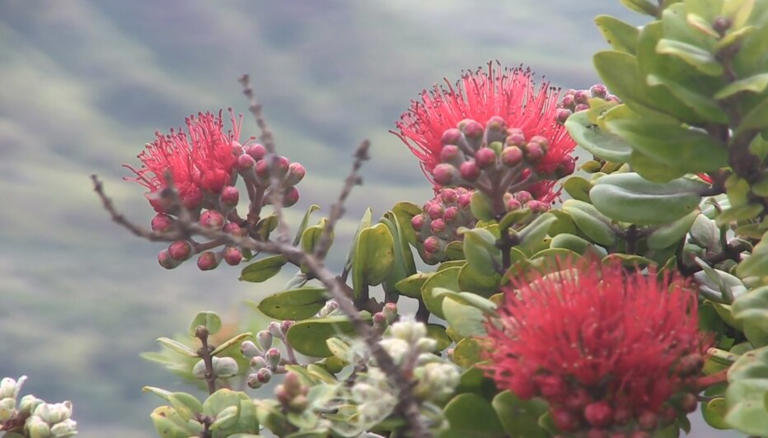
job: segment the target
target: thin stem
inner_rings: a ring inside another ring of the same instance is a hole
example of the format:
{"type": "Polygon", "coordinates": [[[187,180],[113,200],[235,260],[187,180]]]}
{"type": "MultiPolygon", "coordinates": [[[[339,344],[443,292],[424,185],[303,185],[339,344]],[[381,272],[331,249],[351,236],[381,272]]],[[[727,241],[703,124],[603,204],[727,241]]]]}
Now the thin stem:
{"type": "Polygon", "coordinates": [[[213,394],[216,390],[216,378],[213,367],[213,358],[211,354],[213,347],[208,345],[209,332],[205,326],[198,326],[195,331],[196,336],[201,342],[201,347],[197,352],[199,357],[203,360],[205,367],[205,378],[208,388],[209,394],[213,394]]]}

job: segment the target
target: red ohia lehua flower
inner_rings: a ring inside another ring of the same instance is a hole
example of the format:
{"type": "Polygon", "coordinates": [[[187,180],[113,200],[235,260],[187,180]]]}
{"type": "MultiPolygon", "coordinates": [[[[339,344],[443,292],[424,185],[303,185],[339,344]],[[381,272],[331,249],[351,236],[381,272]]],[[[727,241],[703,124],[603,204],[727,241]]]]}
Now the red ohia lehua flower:
{"type": "Polygon", "coordinates": [[[236,153],[234,149],[241,147],[239,140],[242,117],[236,118],[231,109],[229,111],[233,130],[225,132],[221,110],[217,115],[208,112],[189,117],[185,120],[188,132],[171,130],[169,134],[156,133],[155,140],[147,145],[138,156],[143,166],[138,170],[128,165],[124,165],[137,175],[126,180],[137,182],[150,190],[147,197],[158,212],[163,212],[165,208],[157,195],[166,185],[166,172],[170,172],[174,184],[184,205],[188,208],[195,208],[199,207],[206,193],[218,195],[226,185],[230,183],[235,173],[236,153]]]}
{"type": "Polygon", "coordinates": [[[480,189],[494,183],[501,184],[511,192],[527,189],[540,201],[552,201],[558,194],[552,191],[555,179],[574,172],[574,160],[570,155],[576,145],[563,126],[557,123],[559,91],[544,81],[537,89],[531,70],[522,68],[502,69],[489,62],[486,72],[480,69],[465,73],[455,87],[446,81],[445,87],[435,85],[430,91],[424,90],[396,124],[399,131],[393,131],[411,150],[420,161],[425,174],[437,186],[461,186],[480,189]]]}
{"type": "Polygon", "coordinates": [[[544,276],[538,275],[529,282],[514,280],[515,289],[506,290],[506,301],[500,309],[500,319],[488,323],[489,348],[487,370],[501,389],[508,389],[521,398],[541,397],[549,403],[552,418],[563,433],[619,433],[637,432],[639,436],[666,425],[695,408],[696,376],[701,372],[702,356],[709,342],[698,332],[697,297],[684,281],[672,274],[659,280],[653,271],[646,275],[638,271],[627,274],[619,264],[604,265],[569,262],[565,270],[544,276]]]}

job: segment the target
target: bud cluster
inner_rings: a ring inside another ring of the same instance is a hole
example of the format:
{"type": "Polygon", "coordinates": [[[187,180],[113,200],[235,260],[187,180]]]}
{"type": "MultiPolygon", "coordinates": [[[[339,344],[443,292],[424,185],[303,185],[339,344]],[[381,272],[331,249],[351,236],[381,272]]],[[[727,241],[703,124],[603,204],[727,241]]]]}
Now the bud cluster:
{"type": "MultiPolygon", "coordinates": [[[[235,160],[233,175],[218,193],[203,191],[198,203],[183,202],[187,212],[202,228],[212,231],[223,232],[236,237],[252,237],[260,240],[258,219],[262,207],[273,202],[272,190],[276,190],[282,195],[282,206],[289,207],[295,204],[300,197],[296,185],[304,178],[306,171],[299,162],[290,162],[286,157],[280,156],[274,157],[268,154],[264,146],[260,144],[252,144],[244,147],[235,141],[231,144],[235,160]],[[236,210],[240,200],[240,192],[236,186],[238,174],[242,177],[250,199],[250,208],[247,219],[242,218],[236,210]],[[272,187],[273,178],[277,181],[277,185],[272,187]]],[[[167,248],[158,254],[159,265],[171,270],[196,255],[198,269],[205,271],[215,269],[222,261],[233,266],[237,265],[243,260],[243,254],[240,248],[233,246],[224,246],[213,241],[201,244],[191,240],[179,240],[171,243],[167,248]]],[[[165,197],[168,208],[162,209],[151,221],[152,229],[157,232],[171,231],[178,228],[179,213],[178,208],[171,208],[170,198],[166,192],[165,197]]]]}
{"type": "Polygon", "coordinates": [[[275,389],[275,394],[276,398],[286,411],[300,413],[304,411],[309,406],[309,400],[307,396],[310,388],[306,385],[302,384],[300,377],[295,372],[288,372],[285,376],[283,383],[277,385],[275,389]]]}
{"type": "Polygon", "coordinates": [[[416,233],[417,240],[422,244],[424,260],[428,263],[435,263],[445,259],[445,249],[450,242],[462,240],[462,236],[457,232],[460,227],[472,228],[477,221],[470,211],[470,203],[473,192],[463,187],[439,189],[434,198],[423,205],[421,214],[414,216],[410,222],[416,233]]]}
{"type": "Polygon", "coordinates": [[[374,313],[372,317],[373,326],[375,330],[379,333],[383,333],[398,317],[398,311],[396,303],[389,302],[391,303],[385,303],[381,311],[374,313]]]}
{"type": "Polygon", "coordinates": [[[601,99],[608,102],[621,103],[620,99],[616,96],[609,93],[604,84],[596,84],[585,90],[570,89],[566,91],[558,105],[558,109],[556,113],[556,119],[558,123],[563,123],[574,113],[590,109],[590,99],[601,99]]]}
{"type": "Polygon", "coordinates": [[[72,411],[72,403],[68,401],[60,403],[47,403],[31,394],[22,397],[17,407],[17,399],[21,388],[26,379],[26,375],[16,380],[7,377],[0,380],[0,431],[5,431],[13,435],[15,431],[20,436],[28,436],[32,438],[64,438],[73,436],[77,434],[77,423],[71,419],[72,411]]]}
{"type": "Polygon", "coordinates": [[[575,167],[574,160],[566,151],[556,150],[551,154],[552,145],[547,138],[541,135],[526,136],[522,128],[508,127],[503,117],[493,116],[484,125],[474,120],[466,119],[460,122],[457,127],[445,130],[441,138],[441,148],[439,152],[439,162],[430,172],[433,180],[440,187],[450,186],[461,187],[479,191],[492,200],[494,215],[499,217],[508,211],[502,200],[505,194],[513,194],[519,191],[526,190],[534,194],[536,199],[549,203],[558,195],[550,190],[554,181],[572,173],[575,167]]]}
{"type": "Polygon", "coordinates": [[[295,322],[288,320],[280,322],[274,321],[270,323],[268,329],[259,331],[256,336],[256,343],[249,341],[244,341],[241,345],[241,351],[244,356],[250,360],[249,365],[249,373],[247,376],[247,382],[248,386],[254,389],[258,388],[267,383],[271,380],[273,373],[285,373],[285,367],[283,366],[282,354],[278,348],[273,346],[273,340],[276,338],[282,341],[288,353],[289,357],[293,355],[293,351],[287,342],[286,335],[288,331],[295,322]]]}
{"type": "MultiPolygon", "coordinates": [[[[696,394],[701,390],[697,387],[696,379],[701,373],[703,362],[701,354],[690,354],[683,357],[673,371],[670,380],[679,382],[680,391],[658,407],[636,408],[637,400],[624,399],[613,394],[603,394],[595,387],[585,387],[573,382],[566,381],[558,376],[543,374],[538,375],[530,384],[532,395],[540,396],[549,402],[552,419],[564,436],[579,438],[651,438],[655,432],[667,428],[679,418],[684,417],[697,409],[698,401],[696,394]]],[[[670,382],[657,382],[659,386],[670,382]]],[[[655,388],[646,388],[651,392],[655,388]]]]}

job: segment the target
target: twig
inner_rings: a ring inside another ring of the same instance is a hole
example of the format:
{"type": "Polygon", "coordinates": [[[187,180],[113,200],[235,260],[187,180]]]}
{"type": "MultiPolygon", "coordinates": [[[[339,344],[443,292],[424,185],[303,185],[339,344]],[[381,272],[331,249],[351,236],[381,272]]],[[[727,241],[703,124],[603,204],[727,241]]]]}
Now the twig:
{"type": "Polygon", "coordinates": [[[213,367],[213,359],[211,353],[213,349],[208,343],[209,332],[207,328],[201,325],[196,328],[195,335],[201,342],[201,347],[198,351],[198,356],[203,360],[205,367],[205,378],[208,388],[209,394],[213,394],[216,390],[216,376],[213,367]]]}
{"type": "Polygon", "coordinates": [[[314,256],[321,260],[325,258],[332,242],[332,233],[338,221],[343,215],[345,211],[344,205],[354,186],[363,183],[358,173],[364,161],[370,158],[368,153],[370,146],[369,140],[364,140],[358,147],[354,155],[354,160],[351,172],[347,177],[337,200],[332,206],[327,224],[324,229],[314,251],[314,256]]]}

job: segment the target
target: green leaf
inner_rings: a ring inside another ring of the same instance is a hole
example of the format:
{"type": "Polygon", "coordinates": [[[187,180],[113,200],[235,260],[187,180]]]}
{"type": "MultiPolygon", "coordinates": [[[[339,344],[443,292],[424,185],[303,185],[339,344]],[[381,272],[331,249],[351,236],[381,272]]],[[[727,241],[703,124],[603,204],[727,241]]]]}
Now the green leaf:
{"type": "Polygon", "coordinates": [[[589,201],[589,191],[592,186],[591,182],[579,176],[572,176],[563,183],[563,189],[574,199],[587,202],[589,201]]]}
{"type": "MultiPolygon", "coordinates": [[[[456,394],[467,393],[475,393],[487,399],[492,399],[498,392],[498,391],[493,380],[486,375],[486,372],[477,367],[473,366],[461,373],[459,385],[456,389],[456,394]]],[[[500,418],[504,425],[504,418],[500,418]]]]}
{"type": "Polygon", "coordinates": [[[735,30],[745,25],[749,19],[755,5],[755,0],[725,0],[723,3],[723,8],[721,14],[731,20],[731,25],[735,30]]]}
{"type": "Polygon", "coordinates": [[[490,274],[481,271],[469,263],[465,263],[460,269],[458,279],[459,289],[472,292],[482,295],[486,297],[498,292],[502,277],[497,271],[490,274]]]}
{"type": "Polygon", "coordinates": [[[757,276],[759,277],[768,276],[768,233],[765,233],[758,244],[753,249],[751,255],[739,263],[736,269],[737,275],[742,278],[757,276]]]}
{"type": "Polygon", "coordinates": [[[461,290],[458,282],[458,278],[461,268],[457,267],[452,267],[437,272],[428,279],[423,285],[421,289],[422,298],[428,310],[432,313],[441,318],[443,317],[442,310],[442,299],[445,297],[435,296],[433,294],[435,288],[446,288],[457,292],[461,290]]]}
{"type": "Polygon", "coordinates": [[[297,232],[292,245],[297,246],[301,241],[301,237],[305,229],[307,228],[311,215],[320,208],[318,205],[313,204],[308,208],[303,217],[297,230],[297,232]]]}
{"type": "Polygon", "coordinates": [[[648,247],[652,249],[662,249],[677,244],[680,240],[684,238],[700,213],[696,208],[694,211],[671,223],[663,225],[655,230],[648,236],[647,243],[648,247]]]}
{"type": "Polygon", "coordinates": [[[614,244],[617,236],[610,225],[610,220],[598,211],[599,210],[589,203],[572,199],[564,202],[562,209],[570,215],[577,228],[592,241],[606,247],[614,244]]]}
{"type": "Polygon", "coordinates": [[[534,251],[542,242],[547,235],[549,228],[557,219],[552,213],[544,213],[535,219],[518,232],[519,242],[520,242],[517,248],[528,254],[532,254],[534,251]]]}
{"type": "Polygon", "coordinates": [[[355,251],[352,263],[352,275],[353,289],[357,298],[366,286],[381,284],[390,272],[394,261],[394,239],[387,225],[379,223],[369,227],[363,228],[358,234],[355,244],[355,251]]]}
{"type": "Polygon", "coordinates": [[[633,11],[646,14],[655,17],[657,14],[657,6],[647,0],[619,0],[623,5],[633,11]]]}
{"type": "Polygon", "coordinates": [[[171,406],[160,406],[153,411],[150,416],[158,434],[162,438],[186,438],[197,435],[202,431],[202,426],[198,423],[185,421],[171,406]]]}
{"type": "Polygon", "coordinates": [[[731,428],[730,427],[724,418],[727,410],[726,401],[722,396],[711,400],[705,404],[703,404],[701,409],[703,417],[707,423],[714,428],[723,430],[731,428]]]}
{"type": "Polygon", "coordinates": [[[745,337],[756,347],[762,347],[768,345],[768,286],[764,286],[744,294],[737,298],[733,303],[731,307],[733,316],[742,325],[745,337]]]}
{"type": "Polygon", "coordinates": [[[197,314],[190,325],[189,332],[190,335],[194,336],[197,326],[204,326],[207,328],[209,335],[215,335],[220,330],[222,325],[220,317],[217,313],[209,311],[204,311],[197,314]]]}
{"type": "Polygon", "coordinates": [[[706,190],[708,186],[704,183],[688,179],[680,178],[664,184],[650,182],[634,173],[606,175],[598,179],[590,193],[590,197],[593,204],[600,212],[615,220],[642,225],[664,224],[672,222],[688,214],[696,209],[701,199],[699,192],[706,190]]]}
{"type": "Polygon", "coordinates": [[[478,395],[466,392],[455,397],[444,407],[444,414],[450,425],[448,429],[440,434],[440,438],[503,438],[506,434],[493,408],[490,403],[478,395]]]}
{"type": "Polygon", "coordinates": [[[605,84],[610,90],[624,101],[632,105],[637,105],[644,106],[647,99],[647,92],[644,79],[640,74],[636,57],[627,53],[616,51],[603,51],[595,54],[593,59],[594,65],[598,73],[605,84]]]}
{"type": "Polygon", "coordinates": [[[764,435],[766,430],[768,430],[768,411],[765,406],[765,395],[768,394],[768,379],[764,378],[738,380],[730,383],[726,392],[727,412],[724,420],[732,427],[749,434],[754,435],[764,435]]]}
{"type": "MultiPolygon", "coordinates": [[[[354,333],[354,328],[347,318],[343,316],[331,316],[331,317],[312,319],[296,322],[288,331],[287,336],[287,340],[295,350],[308,356],[317,357],[327,357],[333,354],[326,344],[326,340],[332,337],[347,336],[354,333]]],[[[370,315],[366,313],[366,318],[369,319],[370,315]]]]}
{"type": "Polygon", "coordinates": [[[252,337],[252,333],[246,332],[237,335],[229,339],[218,346],[211,352],[211,355],[215,356],[220,354],[229,348],[238,345],[248,338],[252,337]]]}
{"type": "Polygon", "coordinates": [[[608,161],[623,163],[629,161],[632,150],[632,146],[622,138],[617,135],[602,130],[597,126],[590,122],[586,111],[581,111],[572,115],[566,120],[565,125],[570,135],[579,145],[598,158],[608,161]]]}
{"type": "Polygon", "coordinates": [[[421,289],[423,285],[434,273],[416,273],[401,280],[395,284],[395,288],[403,295],[413,298],[417,298],[421,297],[421,289]]]}
{"type": "Polygon", "coordinates": [[[471,212],[474,217],[480,220],[491,220],[495,218],[495,214],[493,209],[491,200],[485,194],[478,190],[473,193],[471,198],[470,205],[471,212]]]}
{"type": "Polygon", "coordinates": [[[310,318],[316,314],[324,305],[328,298],[325,288],[311,287],[305,287],[281,292],[263,299],[258,305],[258,309],[266,315],[272,318],[280,320],[301,320],[310,318]]]}
{"type": "Polygon", "coordinates": [[[702,118],[708,121],[723,124],[727,124],[729,121],[727,114],[723,111],[715,100],[705,95],[693,90],[689,89],[686,85],[658,75],[652,74],[647,77],[647,84],[651,87],[663,87],[665,91],[671,94],[702,118]]]}
{"type": "Polygon", "coordinates": [[[446,328],[438,324],[427,324],[427,336],[437,341],[437,350],[441,351],[450,346],[453,342],[450,337],[446,333],[446,328]]]}
{"type": "Polygon", "coordinates": [[[637,41],[639,32],[637,28],[614,17],[606,15],[600,15],[595,18],[595,22],[599,30],[605,39],[611,46],[614,50],[634,54],[637,46],[637,41]]]}
{"type": "Polygon", "coordinates": [[[449,296],[442,301],[442,309],[444,317],[454,331],[462,337],[481,336],[486,334],[485,325],[486,318],[483,311],[473,306],[467,305],[449,296]]]}
{"type": "Polygon", "coordinates": [[[463,231],[463,251],[467,261],[479,273],[485,275],[492,275],[497,272],[497,268],[501,266],[501,251],[495,245],[496,237],[489,231],[481,227],[463,231]]]}
{"type": "Polygon", "coordinates": [[[761,73],[731,83],[719,90],[714,97],[717,99],[725,99],[738,93],[749,92],[758,94],[763,92],[768,86],[768,73],[761,73]]]}
{"type": "Polygon", "coordinates": [[[632,147],[648,157],[662,164],[691,173],[713,171],[728,165],[728,154],[726,146],[707,134],[690,128],[685,128],[678,122],[671,118],[666,119],[659,117],[653,119],[642,117],[630,111],[622,104],[608,111],[604,116],[603,123],[612,132],[620,136],[630,143],[632,147]]]}
{"type": "Polygon", "coordinates": [[[510,391],[503,391],[493,398],[492,405],[496,412],[507,434],[512,438],[546,438],[550,435],[538,425],[538,418],[548,411],[548,406],[546,402],[537,399],[527,400],[522,400],[510,391]]]}
{"type": "Polygon", "coordinates": [[[715,59],[714,55],[707,50],[694,45],[680,41],[663,38],[659,41],[656,48],[657,53],[675,56],[706,75],[713,76],[721,76],[723,73],[723,66],[715,59]]]}
{"type": "Polygon", "coordinates": [[[251,401],[247,394],[223,388],[218,390],[209,396],[202,404],[202,413],[211,416],[215,418],[224,410],[231,407],[239,408],[241,400],[251,401]]]}
{"type": "Polygon", "coordinates": [[[159,343],[164,347],[183,355],[190,357],[198,357],[197,353],[190,347],[178,341],[165,337],[160,337],[155,340],[159,343]]]}
{"type": "Polygon", "coordinates": [[[744,116],[736,130],[733,136],[737,136],[751,130],[762,130],[768,127],[768,97],[763,99],[760,103],[756,105],[744,116]]]}
{"type": "Polygon", "coordinates": [[[281,255],[274,255],[272,256],[264,257],[245,267],[242,271],[239,280],[251,282],[261,282],[265,281],[279,273],[282,267],[287,263],[287,259],[281,255]]]}
{"type": "Polygon", "coordinates": [[[324,230],[328,222],[326,218],[322,218],[316,225],[306,227],[302,233],[300,239],[300,244],[303,251],[311,254],[314,252],[316,247],[320,240],[324,230]]]}
{"type": "Polygon", "coordinates": [[[482,355],[483,349],[477,340],[472,338],[464,338],[458,342],[454,350],[453,357],[454,362],[461,367],[466,369],[482,361],[483,359],[482,355]]]}
{"type": "Polygon", "coordinates": [[[394,213],[390,211],[385,214],[381,221],[387,225],[393,238],[393,242],[394,258],[392,267],[389,274],[383,283],[383,288],[387,294],[394,294],[399,293],[396,285],[399,281],[415,273],[416,268],[412,253],[406,236],[399,221],[394,213]]]}

